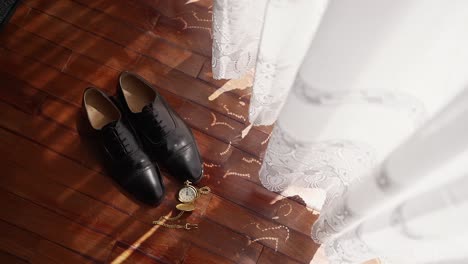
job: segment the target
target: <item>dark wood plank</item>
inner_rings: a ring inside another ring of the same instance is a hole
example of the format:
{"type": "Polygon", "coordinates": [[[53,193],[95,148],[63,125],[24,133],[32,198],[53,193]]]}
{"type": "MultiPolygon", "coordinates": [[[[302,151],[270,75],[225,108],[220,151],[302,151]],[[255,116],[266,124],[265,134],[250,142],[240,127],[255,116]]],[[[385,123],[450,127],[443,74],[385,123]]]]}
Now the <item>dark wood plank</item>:
{"type": "Polygon", "coordinates": [[[90,86],[92,84],[77,79],[69,75],[61,73],[60,71],[56,69],[29,58],[18,55],[6,49],[0,47],[0,57],[3,61],[0,65],[0,71],[15,77],[20,80],[37,89],[61,98],[77,105],[81,105],[81,97],[85,88],[90,86]]]}
{"type": "MultiPolygon", "coordinates": [[[[124,21],[131,24],[144,30],[153,29],[156,24],[159,17],[159,12],[154,9],[151,5],[142,1],[114,0],[74,0],[74,1],[95,9],[99,10],[109,15],[124,21]]],[[[158,0],[151,0],[150,3],[156,5],[158,4],[158,0]]]]}
{"type": "Polygon", "coordinates": [[[248,246],[248,240],[244,235],[236,233],[217,223],[212,221],[210,217],[205,217],[199,224],[199,228],[184,234],[186,238],[202,248],[205,248],[214,253],[222,256],[236,263],[256,263],[259,257],[261,250],[261,245],[252,245],[252,247],[248,246]]]}
{"type": "Polygon", "coordinates": [[[222,141],[226,143],[231,142],[231,145],[248,153],[256,157],[260,157],[265,151],[267,144],[260,144],[258,143],[267,140],[268,134],[255,128],[250,131],[245,138],[241,138],[241,133],[246,127],[246,125],[222,114],[212,111],[198,104],[192,102],[188,102],[178,110],[178,112],[190,126],[222,141]]]}
{"type": "Polygon", "coordinates": [[[276,206],[271,206],[272,202],[278,199],[281,199],[280,196],[265,189],[261,186],[240,178],[242,176],[230,175],[223,179],[223,175],[215,176],[217,175],[210,175],[210,177],[203,180],[203,183],[212,186],[214,193],[223,197],[239,205],[241,205],[252,210],[261,215],[270,219],[275,216],[276,206]]]}
{"type": "Polygon", "coordinates": [[[0,88],[0,98],[1,100],[9,102],[16,107],[21,110],[31,114],[36,113],[40,108],[42,104],[45,100],[47,95],[45,93],[33,88],[28,84],[4,72],[0,72],[0,79],[2,84],[2,88],[0,88]]]}
{"type": "Polygon", "coordinates": [[[92,198],[78,192],[68,187],[62,185],[50,179],[47,174],[41,173],[37,173],[33,178],[34,171],[29,170],[8,162],[3,162],[2,165],[5,169],[5,177],[0,178],[0,181],[4,189],[21,197],[28,200],[33,201],[38,204],[49,208],[58,214],[62,215],[94,230],[107,234],[114,234],[130,217],[129,215],[114,209],[92,198]]]}
{"type": "Polygon", "coordinates": [[[81,114],[78,107],[70,107],[70,104],[61,100],[52,97],[48,97],[42,105],[41,109],[41,113],[44,117],[54,121],[55,122],[72,130],[73,131],[77,131],[77,122],[78,118],[81,118],[81,114]]]}
{"type": "MultiPolygon", "coordinates": [[[[20,79],[28,80],[29,83],[39,89],[43,89],[55,96],[68,100],[76,104],[80,104],[82,91],[87,87],[91,85],[106,89],[110,93],[114,93],[118,76],[120,72],[114,69],[98,63],[84,56],[74,54],[69,58],[65,67],[63,67],[63,71],[83,81],[73,80],[64,76],[60,75],[58,71],[62,69],[62,64],[55,64],[50,67],[46,65],[44,66],[40,63],[29,58],[23,57],[25,54],[20,42],[18,52],[12,53],[7,50],[0,50],[1,54],[5,59],[4,70],[20,79]],[[22,72],[18,69],[24,65],[29,65],[28,69],[41,69],[37,74],[28,74],[28,72],[22,72]],[[63,96],[65,87],[68,90],[73,89],[73,93],[67,93],[63,96]],[[46,75],[51,84],[43,80],[46,75]],[[62,82],[66,79],[67,85],[62,82]]],[[[189,82],[197,79],[187,79],[188,76],[179,72],[170,79],[174,80],[181,76],[185,76],[186,78],[180,80],[181,85],[177,87],[179,90],[179,96],[183,95],[183,88],[191,86],[189,82]]],[[[151,59],[144,59],[152,62],[147,64],[149,70],[154,70],[149,67],[158,67],[154,69],[164,69],[169,71],[171,69],[151,59]]],[[[207,96],[213,89],[200,83],[200,84],[206,91],[207,96]]],[[[191,98],[200,102],[205,102],[203,97],[191,98]]],[[[227,99],[228,100],[220,102],[224,105],[235,101],[227,99]]],[[[63,49],[56,45],[51,48],[52,51],[63,49]]],[[[222,107],[218,107],[218,111],[227,111],[222,107]]],[[[162,87],[170,91],[171,86],[162,87]]],[[[198,95],[194,92],[193,95],[198,95]]],[[[145,67],[143,65],[139,68],[145,67]]]]}
{"type": "Polygon", "coordinates": [[[184,5],[180,11],[181,12],[174,11],[170,11],[174,16],[161,16],[153,32],[159,36],[179,46],[193,51],[207,57],[211,57],[211,45],[212,41],[211,36],[211,14],[204,10],[202,10],[194,5],[184,5]]]}
{"type": "Polygon", "coordinates": [[[257,242],[274,249],[300,262],[306,263],[311,260],[315,252],[319,246],[312,241],[310,237],[293,230],[281,227],[270,220],[256,216],[255,214],[243,211],[234,204],[213,196],[205,215],[215,222],[247,235],[253,243],[255,239],[262,239],[257,242]],[[278,243],[271,239],[269,238],[276,238],[278,243]],[[271,229],[264,231],[264,229],[271,229]]]}
{"type": "MultiPolygon", "coordinates": [[[[28,65],[40,67],[41,62],[51,67],[46,67],[42,70],[48,72],[52,71],[58,76],[57,72],[49,69],[54,68],[58,71],[62,71],[88,83],[88,86],[92,84],[98,87],[105,89],[109,92],[114,92],[117,82],[117,77],[120,72],[110,67],[103,65],[88,57],[75,53],[58,45],[15,26],[11,24],[5,29],[10,29],[15,32],[6,38],[11,40],[12,44],[4,43],[0,44],[6,48],[15,52],[11,56],[19,55],[25,57],[24,60],[28,65]],[[49,54],[57,54],[60,59],[50,59],[49,54]],[[36,47],[42,47],[44,48],[29,49],[29,46],[36,47]],[[17,37],[20,41],[14,41],[17,37]]],[[[4,35],[0,34],[0,38],[4,35]]]]}
{"type": "Polygon", "coordinates": [[[132,248],[131,246],[122,244],[123,243],[117,243],[113,249],[111,254],[108,259],[106,263],[124,263],[128,264],[132,263],[139,264],[160,264],[164,262],[158,261],[158,257],[149,255],[149,254],[142,251],[138,249],[132,248]]]}
{"type": "Polygon", "coordinates": [[[138,248],[147,255],[154,256],[156,260],[165,263],[179,263],[189,246],[189,242],[182,240],[177,232],[178,230],[168,230],[161,228],[158,226],[149,225],[138,221],[134,221],[127,226],[121,233],[119,236],[119,240],[128,245],[132,245],[133,248],[138,248]]]}
{"type": "Polygon", "coordinates": [[[269,264],[273,263],[290,264],[298,264],[301,262],[298,262],[284,255],[269,248],[265,247],[263,250],[261,255],[257,263],[258,264],[269,264]]]}
{"type": "MultiPolygon", "coordinates": [[[[31,263],[35,264],[42,263],[62,263],[65,258],[68,263],[91,263],[91,261],[76,253],[44,239],[33,233],[17,227],[4,221],[0,221],[0,228],[2,235],[0,238],[0,251],[2,251],[31,263]]],[[[3,261],[2,263],[11,263],[9,262],[3,261]]]]}
{"type": "Polygon", "coordinates": [[[8,24],[0,33],[0,42],[2,46],[25,56],[33,57],[43,63],[56,68],[61,69],[65,66],[71,54],[71,50],[59,46],[47,40],[28,32],[13,24],[8,24]]]}
{"type": "Polygon", "coordinates": [[[37,249],[37,251],[31,261],[31,264],[63,264],[65,260],[67,264],[75,264],[98,263],[95,261],[87,258],[77,253],[58,245],[47,240],[41,240],[37,249]]]}
{"type": "Polygon", "coordinates": [[[176,248],[187,241],[197,244],[200,247],[209,249],[211,251],[223,254],[227,258],[237,263],[256,263],[261,249],[259,246],[250,248],[246,248],[246,238],[235,233],[217,224],[204,220],[199,223],[199,228],[190,231],[169,229],[157,226],[150,228],[140,222],[136,222],[125,229],[120,238],[123,241],[132,243],[138,240],[142,235],[147,234],[147,239],[139,246],[143,251],[153,256],[159,256],[164,253],[170,251],[174,252],[170,258],[160,259],[162,261],[172,263],[176,263],[183,260],[184,252],[180,250],[170,250],[176,248]],[[225,243],[228,236],[230,238],[229,243],[225,243]],[[157,234],[152,235],[154,231],[152,230],[157,230],[157,234]],[[167,236],[162,234],[172,234],[167,236]]]}
{"type": "MultiPolygon", "coordinates": [[[[98,36],[67,23],[59,19],[35,10],[31,10],[20,26],[27,31],[35,34],[76,52],[87,56],[101,63],[120,70],[127,69],[138,60],[140,55],[134,51],[126,48],[116,43],[98,36]]],[[[24,5],[19,7],[22,8],[28,8],[24,5]]]]}
{"type": "Polygon", "coordinates": [[[187,49],[178,47],[162,38],[157,36],[155,36],[152,42],[147,49],[141,52],[141,53],[153,58],[166,65],[173,68],[185,73],[190,76],[197,77],[202,67],[206,57],[202,56],[198,54],[194,53],[187,49]]]}
{"type": "Polygon", "coordinates": [[[38,246],[39,242],[41,238],[37,235],[31,232],[21,229],[14,225],[1,220],[0,221],[0,228],[1,232],[0,241],[0,250],[25,260],[30,261],[33,257],[38,246]]]}
{"type": "Polygon", "coordinates": [[[128,245],[132,245],[133,248],[137,248],[146,254],[155,257],[155,259],[164,263],[179,263],[183,257],[183,256],[189,247],[189,242],[181,238],[179,230],[170,230],[159,226],[155,226],[138,221],[134,221],[127,226],[119,235],[119,240],[128,245]]]}
{"type": "Polygon", "coordinates": [[[55,181],[80,192],[112,206],[130,214],[138,210],[140,206],[123,194],[113,183],[110,178],[104,176],[95,171],[92,171],[68,159],[53,151],[45,149],[39,145],[34,144],[27,140],[9,133],[2,129],[1,132],[2,137],[0,142],[3,150],[10,150],[7,152],[2,152],[2,157],[11,162],[22,164],[23,167],[39,171],[55,181]],[[62,173],[66,171],[66,178],[62,173]]]}
{"type": "MultiPolygon", "coordinates": [[[[185,252],[177,249],[182,243],[191,242],[198,246],[223,255],[227,258],[236,263],[256,263],[261,251],[261,245],[255,245],[252,247],[246,247],[247,241],[244,236],[237,234],[226,228],[220,225],[202,218],[198,223],[200,228],[188,231],[171,229],[156,226],[149,228],[148,225],[139,222],[135,222],[128,226],[118,238],[126,243],[133,243],[143,237],[148,238],[138,247],[146,253],[156,257],[171,251],[174,254],[167,258],[157,258],[163,262],[176,263],[182,260],[185,252]],[[226,238],[229,238],[229,243],[226,243],[226,238]],[[176,250],[171,249],[176,248],[176,250]]],[[[187,249],[184,245],[184,250],[187,249]]]]}
{"type": "Polygon", "coordinates": [[[207,250],[194,246],[192,246],[188,251],[183,261],[184,264],[201,264],[199,263],[208,264],[232,264],[234,263],[223,257],[206,251],[207,250]]]}
{"type": "Polygon", "coordinates": [[[246,207],[268,218],[272,219],[277,223],[286,225],[306,235],[309,235],[311,226],[318,216],[313,214],[312,210],[306,208],[306,206],[295,201],[269,191],[262,186],[259,179],[258,173],[260,166],[259,162],[254,162],[257,158],[232,147],[228,154],[222,156],[220,153],[224,153],[229,145],[220,142],[210,145],[203,144],[206,140],[201,139],[204,135],[196,133],[201,153],[208,166],[205,166],[205,177],[201,184],[205,184],[213,187],[213,192],[229,200],[246,207]],[[256,183],[256,186],[251,185],[250,182],[256,183]]]}
{"type": "Polygon", "coordinates": [[[0,215],[1,219],[10,223],[14,223],[18,226],[60,244],[100,261],[104,261],[111,251],[112,244],[112,240],[106,236],[86,228],[50,211],[12,194],[5,192],[0,192],[0,204],[3,210],[0,215]],[[58,231],[57,227],[62,227],[58,231]]]}
{"type": "Polygon", "coordinates": [[[32,7],[48,14],[59,18],[75,26],[93,33],[113,41],[127,48],[152,57],[173,68],[178,69],[191,76],[197,77],[202,67],[205,57],[193,53],[188,50],[179,48],[160,38],[149,32],[144,31],[128,25],[101,12],[86,7],[77,3],[69,1],[37,0],[28,0],[27,4],[32,7]]]}
{"type": "Polygon", "coordinates": [[[63,72],[71,75],[81,80],[88,82],[94,86],[98,87],[105,90],[110,94],[114,94],[118,83],[118,77],[121,72],[105,65],[103,65],[85,56],[75,53],[73,53],[70,58],[66,66],[63,70],[63,72]]]}
{"type": "Polygon", "coordinates": [[[0,251],[0,263],[17,264],[27,264],[29,263],[25,260],[18,257],[2,251],[0,251]]]}
{"type": "Polygon", "coordinates": [[[32,8],[39,10],[51,16],[56,17],[71,24],[75,27],[88,31],[100,36],[111,40],[121,45],[133,50],[141,50],[146,48],[152,40],[152,36],[143,30],[131,26],[118,19],[116,19],[103,13],[72,1],[66,0],[59,1],[43,0],[24,0],[25,4],[32,8]]]}
{"type": "Polygon", "coordinates": [[[28,14],[31,10],[29,7],[25,7],[21,5],[19,5],[16,9],[12,17],[10,18],[9,23],[20,24],[21,24],[25,21],[24,20],[28,14]]]}
{"type": "Polygon", "coordinates": [[[25,113],[13,109],[9,109],[5,103],[0,103],[1,115],[0,125],[25,136],[31,139],[49,147],[51,149],[68,157],[76,160],[87,167],[97,171],[101,171],[103,170],[102,166],[90,149],[80,139],[77,134],[51,121],[39,116],[31,116],[25,113]],[[21,120],[24,122],[16,122],[13,120],[21,120]]]}

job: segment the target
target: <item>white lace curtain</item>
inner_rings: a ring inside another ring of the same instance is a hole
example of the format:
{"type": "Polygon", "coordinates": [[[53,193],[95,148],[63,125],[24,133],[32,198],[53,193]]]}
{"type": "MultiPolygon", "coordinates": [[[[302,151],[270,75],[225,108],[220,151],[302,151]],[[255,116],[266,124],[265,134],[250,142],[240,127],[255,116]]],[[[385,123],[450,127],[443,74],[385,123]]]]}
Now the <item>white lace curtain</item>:
{"type": "Polygon", "coordinates": [[[290,195],[299,195],[311,206],[319,206],[309,197],[313,190],[322,190],[327,194],[319,219],[312,228],[312,238],[322,245],[331,263],[359,263],[378,256],[395,263],[468,263],[468,247],[462,243],[468,239],[468,189],[468,89],[468,14],[468,1],[462,0],[377,0],[215,0],[214,13],[213,71],[215,78],[239,78],[252,69],[256,69],[250,109],[250,121],[257,126],[276,123],[260,173],[263,185],[270,190],[290,195]]]}

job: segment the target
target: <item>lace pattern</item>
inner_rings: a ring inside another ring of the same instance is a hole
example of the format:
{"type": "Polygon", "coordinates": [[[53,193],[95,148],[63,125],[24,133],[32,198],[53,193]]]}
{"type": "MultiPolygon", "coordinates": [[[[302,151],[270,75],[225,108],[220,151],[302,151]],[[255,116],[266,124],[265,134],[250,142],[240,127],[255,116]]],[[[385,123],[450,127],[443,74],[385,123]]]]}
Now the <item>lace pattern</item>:
{"type": "Polygon", "coordinates": [[[300,74],[298,74],[293,90],[297,97],[303,100],[309,104],[317,105],[330,106],[346,103],[347,104],[361,104],[376,105],[388,108],[394,111],[399,111],[409,116],[414,121],[415,125],[419,125],[427,119],[427,115],[425,107],[423,103],[415,97],[397,89],[390,90],[384,89],[359,89],[349,90],[319,89],[307,83],[300,74]]]}
{"type": "Polygon", "coordinates": [[[262,10],[265,10],[266,0],[251,1],[249,0],[238,0],[234,1],[222,0],[215,0],[213,8],[213,19],[212,30],[214,34],[212,52],[212,61],[213,77],[216,79],[236,79],[240,78],[248,71],[254,68],[256,60],[263,20],[262,10]]]}
{"type": "Polygon", "coordinates": [[[307,188],[317,188],[327,190],[327,196],[325,204],[344,193],[348,185],[359,180],[360,176],[365,174],[365,172],[375,164],[374,155],[374,150],[362,142],[354,142],[347,140],[332,140],[321,142],[303,142],[293,138],[278,123],[273,132],[260,173],[260,179],[263,185],[268,189],[272,191],[279,192],[283,191],[286,187],[294,185],[307,188]]]}
{"type": "MultiPolygon", "coordinates": [[[[253,125],[268,125],[277,121],[260,172],[260,181],[268,190],[306,197],[309,190],[320,189],[326,191],[326,199],[320,216],[310,231],[312,238],[324,248],[331,264],[361,263],[376,256],[385,257],[398,263],[441,263],[468,259],[468,254],[463,250],[468,233],[461,223],[468,221],[467,206],[453,217],[435,222],[425,215],[443,215],[430,207],[440,201],[446,202],[438,208],[445,213],[456,204],[446,197],[436,199],[436,191],[445,188],[434,184],[427,197],[421,199],[419,190],[406,197],[409,201],[400,201],[398,194],[415,187],[408,177],[421,177],[420,182],[426,183],[424,173],[407,175],[400,170],[398,175],[390,173],[381,162],[393,156],[405,157],[402,168],[408,168],[424,159],[427,152],[419,150],[418,157],[408,156],[405,152],[394,155],[392,151],[461,91],[466,83],[465,69],[468,63],[468,39],[464,33],[468,22],[468,3],[432,1],[389,1],[384,3],[367,0],[360,0],[356,2],[317,0],[278,0],[240,1],[215,0],[214,15],[213,73],[215,78],[239,78],[254,67],[255,74],[248,118],[253,125]],[[438,235],[429,236],[411,221],[428,225],[436,223],[440,228],[432,231],[438,235]],[[417,209],[424,204],[423,217],[405,214],[403,208],[412,204],[417,209]],[[452,232],[439,231],[444,227],[452,232]],[[415,255],[412,250],[425,253],[415,255]]],[[[453,153],[443,145],[431,154],[453,153]]],[[[449,173],[443,176],[443,181],[453,180],[456,176],[449,173]]],[[[443,125],[454,120],[451,116],[444,119],[443,125]]],[[[464,123],[465,116],[458,116],[458,124],[464,123]]],[[[453,115],[461,113],[459,109],[454,109],[453,115]]],[[[433,127],[427,127],[426,131],[435,131],[433,127]]],[[[421,167],[430,166],[422,162],[421,167]]]]}
{"type": "Polygon", "coordinates": [[[250,122],[256,125],[270,125],[275,122],[292,86],[301,61],[306,54],[327,4],[328,0],[297,0],[293,1],[279,0],[270,1],[264,0],[241,0],[237,1],[215,0],[213,24],[213,55],[212,59],[213,75],[215,79],[239,79],[250,70],[255,69],[255,77],[249,113],[250,122]]]}

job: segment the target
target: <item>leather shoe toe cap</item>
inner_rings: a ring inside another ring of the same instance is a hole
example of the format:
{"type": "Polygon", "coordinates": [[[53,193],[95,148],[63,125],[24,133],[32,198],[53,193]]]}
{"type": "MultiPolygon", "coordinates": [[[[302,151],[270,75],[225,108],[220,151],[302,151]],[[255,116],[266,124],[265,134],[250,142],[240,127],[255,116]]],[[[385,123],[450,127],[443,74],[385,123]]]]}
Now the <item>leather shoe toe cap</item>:
{"type": "Polygon", "coordinates": [[[152,206],[156,206],[160,204],[164,198],[164,194],[165,192],[160,174],[160,172],[155,167],[151,167],[144,170],[135,173],[131,178],[125,185],[124,188],[135,197],[140,201],[148,205],[152,206]]]}
{"type": "Polygon", "coordinates": [[[189,145],[168,160],[166,164],[170,173],[174,176],[182,180],[188,180],[194,183],[199,182],[203,175],[203,167],[201,158],[197,148],[193,143],[189,145]]]}

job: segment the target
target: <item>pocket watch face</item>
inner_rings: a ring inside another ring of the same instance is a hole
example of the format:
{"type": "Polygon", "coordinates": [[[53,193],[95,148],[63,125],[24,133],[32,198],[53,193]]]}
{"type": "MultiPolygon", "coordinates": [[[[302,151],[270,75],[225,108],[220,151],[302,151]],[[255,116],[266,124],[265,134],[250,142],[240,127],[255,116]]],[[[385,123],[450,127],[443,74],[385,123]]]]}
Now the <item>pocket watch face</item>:
{"type": "Polygon", "coordinates": [[[178,195],[179,197],[179,201],[185,203],[193,202],[196,198],[197,196],[197,192],[195,188],[191,187],[185,187],[180,190],[178,195]]]}

